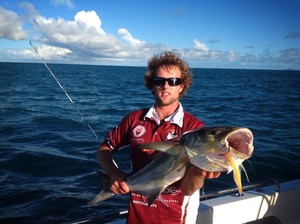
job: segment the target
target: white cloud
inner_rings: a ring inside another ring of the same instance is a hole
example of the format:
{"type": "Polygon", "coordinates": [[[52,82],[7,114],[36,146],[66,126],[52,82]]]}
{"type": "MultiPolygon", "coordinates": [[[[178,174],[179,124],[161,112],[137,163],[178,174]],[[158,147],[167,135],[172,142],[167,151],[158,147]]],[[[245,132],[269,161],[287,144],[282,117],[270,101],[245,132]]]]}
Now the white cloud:
{"type": "Polygon", "coordinates": [[[26,38],[26,33],[22,28],[22,22],[18,15],[17,14],[13,12],[0,7],[0,38],[3,38],[15,40],[21,40],[26,38]]]}
{"type": "Polygon", "coordinates": [[[75,15],[74,20],[70,21],[59,18],[58,19],[52,18],[47,19],[41,16],[36,17],[35,21],[35,25],[37,30],[42,37],[39,41],[59,47],[67,48],[76,54],[81,55],[86,54],[90,54],[88,55],[94,57],[98,54],[100,58],[104,55],[109,56],[109,52],[114,51],[120,48],[120,44],[118,40],[113,36],[105,32],[101,27],[101,20],[97,15],[95,11],[80,11],[75,15]]]}
{"type": "Polygon", "coordinates": [[[122,37],[125,40],[133,47],[138,47],[142,46],[146,43],[145,41],[141,41],[141,40],[133,38],[133,37],[130,32],[126,29],[124,28],[120,28],[118,31],[118,32],[122,37]]]}
{"type": "Polygon", "coordinates": [[[194,47],[198,50],[205,52],[208,52],[209,50],[209,48],[205,45],[207,44],[202,43],[196,39],[193,39],[194,45],[194,47]]]}
{"type": "Polygon", "coordinates": [[[32,23],[34,22],[35,18],[39,16],[39,13],[31,3],[27,2],[22,2],[19,4],[18,5],[22,12],[20,16],[21,19],[22,17],[23,22],[32,23]]]}
{"type": "Polygon", "coordinates": [[[298,48],[288,48],[290,49],[285,49],[279,52],[281,54],[279,55],[280,61],[284,62],[288,64],[300,64],[300,49],[298,48]]]}
{"type": "Polygon", "coordinates": [[[53,59],[56,60],[63,57],[65,58],[72,53],[69,49],[58,47],[51,46],[47,45],[40,45],[38,49],[38,54],[35,55],[35,58],[40,59],[40,57],[44,57],[45,59],[49,60],[53,59]]]}
{"type": "Polygon", "coordinates": [[[52,60],[57,61],[62,59],[67,60],[72,57],[72,52],[68,49],[62,48],[46,45],[42,45],[38,47],[38,54],[37,54],[31,49],[30,48],[26,49],[6,49],[0,50],[0,59],[5,59],[9,61],[12,60],[16,59],[21,60],[19,59],[26,60],[32,60],[33,58],[37,60],[41,60],[42,58],[46,60],[52,60]]]}
{"type": "Polygon", "coordinates": [[[128,30],[123,28],[118,30],[121,37],[126,43],[122,42],[116,37],[105,32],[101,27],[102,23],[100,18],[95,11],[80,11],[74,16],[74,20],[66,20],[62,18],[46,18],[39,15],[34,19],[33,23],[40,37],[35,37],[35,42],[41,42],[48,45],[69,49],[74,57],[74,60],[95,61],[114,61],[118,62],[121,60],[143,60],[151,55],[155,49],[155,46],[147,45],[146,42],[133,37],[128,30]]]}
{"type": "Polygon", "coordinates": [[[228,56],[227,57],[230,62],[232,62],[236,61],[238,57],[238,53],[232,50],[231,49],[228,53],[228,56]]]}
{"type": "Polygon", "coordinates": [[[87,11],[89,12],[84,11],[80,11],[75,15],[74,20],[75,24],[79,25],[83,24],[82,25],[88,28],[93,28],[100,34],[105,34],[104,30],[101,27],[101,21],[99,17],[98,16],[95,11],[87,11]]]}
{"type": "Polygon", "coordinates": [[[101,27],[101,20],[94,11],[84,12],[86,11],[79,11],[75,16],[73,21],[67,21],[62,18],[54,19],[56,18],[51,18],[47,19],[41,16],[37,16],[35,20],[35,25],[38,31],[39,32],[44,35],[44,37],[50,41],[66,42],[69,41],[73,42],[80,41],[87,42],[83,39],[92,39],[96,36],[104,36],[106,35],[104,31],[101,27]]]}

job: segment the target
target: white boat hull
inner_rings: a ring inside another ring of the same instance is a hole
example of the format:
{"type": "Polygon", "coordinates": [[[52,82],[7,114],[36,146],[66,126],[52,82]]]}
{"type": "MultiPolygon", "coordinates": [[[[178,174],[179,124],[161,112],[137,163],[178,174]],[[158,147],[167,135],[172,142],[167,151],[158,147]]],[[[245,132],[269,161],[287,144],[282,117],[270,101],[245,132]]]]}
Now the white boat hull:
{"type": "MultiPolygon", "coordinates": [[[[300,224],[300,179],[268,186],[256,187],[250,190],[244,190],[244,196],[241,197],[233,193],[224,196],[220,196],[206,200],[202,199],[199,208],[197,220],[197,224],[300,224]]],[[[95,219],[100,220],[98,216],[94,219],[86,220],[82,222],[74,222],[77,223],[94,223],[95,219]]],[[[110,224],[124,224],[126,219],[121,219],[121,220],[110,222],[110,224]]],[[[118,213],[122,218],[128,212],[126,211],[118,213]]]]}
{"type": "Polygon", "coordinates": [[[222,224],[226,223],[235,224],[249,223],[253,224],[258,223],[291,224],[300,224],[300,179],[280,184],[280,190],[276,191],[276,185],[269,186],[247,191],[245,192],[243,197],[233,195],[229,195],[200,202],[199,211],[197,219],[197,224],[206,224],[210,223],[217,224],[222,224]]]}

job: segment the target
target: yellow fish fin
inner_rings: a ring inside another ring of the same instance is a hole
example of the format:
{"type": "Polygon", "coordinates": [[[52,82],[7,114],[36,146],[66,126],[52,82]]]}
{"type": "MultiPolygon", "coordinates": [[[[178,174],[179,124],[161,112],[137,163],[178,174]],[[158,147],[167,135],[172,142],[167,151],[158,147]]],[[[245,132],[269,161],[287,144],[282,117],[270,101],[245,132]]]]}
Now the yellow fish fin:
{"type": "Polygon", "coordinates": [[[231,155],[230,156],[228,152],[227,154],[224,154],[224,156],[229,162],[233,169],[233,173],[235,182],[237,186],[240,196],[244,195],[243,194],[243,192],[241,180],[241,176],[239,168],[237,167],[235,162],[231,155]]]}

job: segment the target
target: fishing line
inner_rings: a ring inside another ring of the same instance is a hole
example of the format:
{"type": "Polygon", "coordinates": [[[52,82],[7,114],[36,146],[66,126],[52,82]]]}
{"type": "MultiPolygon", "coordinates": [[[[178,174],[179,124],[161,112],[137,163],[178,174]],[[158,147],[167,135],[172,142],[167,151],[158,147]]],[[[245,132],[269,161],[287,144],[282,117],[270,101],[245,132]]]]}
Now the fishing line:
{"type": "Polygon", "coordinates": [[[56,76],[51,70],[48,66],[44,59],[44,57],[38,52],[37,48],[33,45],[31,40],[29,40],[29,43],[32,47],[36,53],[40,58],[43,63],[49,72],[55,80],[59,86],[63,91],[66,96],[73,106],[77,111],[81,117],[83,121],[89,128],[92,132],[98,142],[100,142],[100,140],[99,138],[89,123],[85,118],[79,109],[76,104],[72,99],[60,82],[56,76]]]}
{"type": "MultiPolygon", "coordinates": [[[[89,123],[83,115],[79,109],[76,104],[72,99],[65,89],[56,76],[51,70],[45,61],[44,57],[38,52],[37,48],[33,45],[31,40],[29,40],[29,44],[31,45],[33,49],[40,58],[43,63],[51,75],[55,80],[66,96],[73,106],[77,111],[81,117],[83,121],[89,128],[95,137],[98,142],[101,142],[99,138],[89,123]]],[[[114,159],[113,158],[113,162],[118,168],[118,166],[114,159]]],[[[125,212],[119,212],[118,214],[120,215],[125,212]]],[[[121,163],[122,163],[126,164],[124,163],[121,159],[121,163]]],[[[126,210],[125,213],[127,212],[126,210]]]]}
{"type": "Polygon", "coordinates": [[[205,180],[202,187],[202,189],[200,189],[200,192],[202,191],[202,193],[203,197],[201,196],[201,192],[200,195],[200,204],[202,201],[202,197],[203,199],[204,198],[207,204],[212,221],[213,219],[213,209],[211,204],[206,195],[205,190],[205,180]]]}

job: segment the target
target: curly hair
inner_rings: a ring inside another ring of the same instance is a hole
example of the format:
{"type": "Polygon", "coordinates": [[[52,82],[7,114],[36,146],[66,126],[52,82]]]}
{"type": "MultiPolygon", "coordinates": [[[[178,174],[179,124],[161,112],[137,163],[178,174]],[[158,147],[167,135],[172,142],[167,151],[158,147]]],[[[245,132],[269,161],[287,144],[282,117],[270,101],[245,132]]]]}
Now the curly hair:
{"type": "Polygon", "coordinates": [[[149,59],[148,64],[148,68],[146,72],[144,77],[144,81],[145,87],[151,90],[152,90],[153,86],[152,81],[152,77],[154,77],[159,67],[163,66],[167,69],[169,69],[174,66],[175,66],[180,70],[182,74],[181,77],[183,80],[184,88],[182,92],[181,91],[180,96],[181,98],[183,94],[186,94],[188,90],[192,83],[192,74],[190,70],[189,66],[186,62],[182,60],[176,52],[172,51],[167,51],[160,54],[156,54],[151,58],[149,59]]]}

